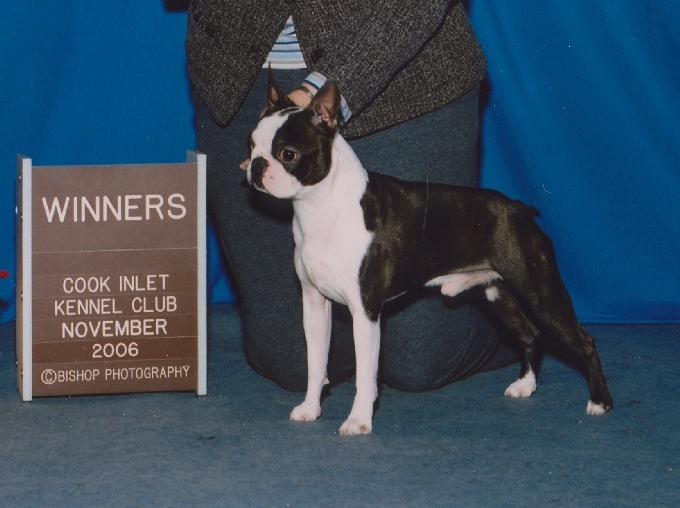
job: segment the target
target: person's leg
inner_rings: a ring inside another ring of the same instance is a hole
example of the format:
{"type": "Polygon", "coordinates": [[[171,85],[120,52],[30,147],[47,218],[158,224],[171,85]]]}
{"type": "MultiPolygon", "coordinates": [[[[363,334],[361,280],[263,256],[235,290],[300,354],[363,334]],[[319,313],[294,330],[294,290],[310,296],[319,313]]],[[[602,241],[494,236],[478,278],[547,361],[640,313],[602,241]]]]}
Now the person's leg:
{"type": "MultiPolygon", "coordinates": [[[[438,291],[428,290],[405,296],[386,305],[382,318],[383,324],[380,371],[380,380],[393,388],[411,391],[423,391],[435,389],[491,367],[498,368],[516,361],[514,355],[501,345],[494,329],[475,306],[455,304],[442,298],[438,291]]],[[[464,97],[437,111],[376,134],[349,142],[366,169],[391,175],[404,179],[472,186],[477,185],[477,144],[479,127],[478,89],[474,89],[464,97]]]]}
{"type": "MultiPolygon", "coordinates": [[[[288,390],[303,391],[307,382],[306,347],[302,325],[301,293],[293,262],[294,245],[291,227],[292,207],[289,201],[278,200],[263,193],[254,191],[245,183],[245,173],[239,169],[239,163],[247,157],[246,141],[266,103],[267,71],[262,71],[237,115],[226,128],[221,128],[214,123],[207,108],[194,92],[193,96],[198,150],[207,154],[207,192],[211,212],[230,271],[230,280],[234,283],[242,319],[245,354],[255,370],[262,375],[273,380],[288,390]]],[[[334,337],[343,336],[345,340],[333,339],[329,364],[329,378],[333,382],[343,381],[354,374],[354,351],[347,323],[339,322],[334,328],[334,337]]],[[[293,89],[300,83],[307,71],[275,71],[276,78],[284,89],[293,89]]]]}

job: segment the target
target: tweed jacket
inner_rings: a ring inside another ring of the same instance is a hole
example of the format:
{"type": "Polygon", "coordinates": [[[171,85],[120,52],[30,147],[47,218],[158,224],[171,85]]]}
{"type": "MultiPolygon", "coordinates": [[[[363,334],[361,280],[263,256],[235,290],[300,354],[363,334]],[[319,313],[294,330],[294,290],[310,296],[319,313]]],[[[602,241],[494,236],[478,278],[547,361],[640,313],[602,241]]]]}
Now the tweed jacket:
{"type": "Polygon", "coordinates": [[[342,132],[349,139],[373,133],[435,110],[467,93],[479,83],[485,74],[486,64],[481,47],[475,36],[460,1],[442,0],[192,0],[189,9],[186,45],[189,75],[193,85],[219,125],[225,125],[233,118],[256,78],[288,17],[293,17],[301,49],[308,69],[336,79],[353,115],[342,132]]]}

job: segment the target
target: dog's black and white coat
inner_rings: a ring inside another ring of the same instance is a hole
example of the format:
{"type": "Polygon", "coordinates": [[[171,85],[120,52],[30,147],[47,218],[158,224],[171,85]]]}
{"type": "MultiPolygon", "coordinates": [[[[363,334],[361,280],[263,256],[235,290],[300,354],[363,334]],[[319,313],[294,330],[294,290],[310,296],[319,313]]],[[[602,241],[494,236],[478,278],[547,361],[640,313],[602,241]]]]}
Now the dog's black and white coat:
{"type": "Polygon", "coordinates": [[[547,329],[571,348],[582,362],[590,390],[587,414],[603,414],[613,406],[592,337],[578,323],[571,301],[559,273],[552,243],[535,222],[536,210],[495,191],[417,182],[408,182],[366,171],[346,141],[338,133],[339,88],[329,79],[304,110],[294,105],[270,77],[269,108],[249,138],[250,158],[241,165],[254,188],[279,198],[292,199],[294,210],[295,267],[302,286],[303,316],[308,358],[308,387],[304,402],[291,411],[290,419],[311,422],[321,416],[320,399],[325,382],[331,330],[331,300],[347,305],[352,315],[356,358],[356,395],[351,412],[339,431],[346,435],[370,433],[377,385],[381,309],[385,302],[419,286],[439,286],[443,295],[452,296],[476,286],[483,287],[481,306],[517,338],[522,350],[521,376],[504,391],[509,397],[529,397],[536,389],[537,354],[536,341],[540,329],[547,329]]]}

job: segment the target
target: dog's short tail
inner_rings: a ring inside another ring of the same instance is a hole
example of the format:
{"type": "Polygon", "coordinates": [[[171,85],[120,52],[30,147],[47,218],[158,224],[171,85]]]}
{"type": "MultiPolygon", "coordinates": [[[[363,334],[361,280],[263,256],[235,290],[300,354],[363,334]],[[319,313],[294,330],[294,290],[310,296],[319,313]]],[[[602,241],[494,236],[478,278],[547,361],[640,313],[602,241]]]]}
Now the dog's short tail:
{"type": "Polygon", "coordinates": [[[527,214],[532,217],[540,217],[541,215],[540,211],[536,208],[521,201],[516,199],[517,200],[513,200],[514,206],[515,211],[520,212],[527,214]]]}

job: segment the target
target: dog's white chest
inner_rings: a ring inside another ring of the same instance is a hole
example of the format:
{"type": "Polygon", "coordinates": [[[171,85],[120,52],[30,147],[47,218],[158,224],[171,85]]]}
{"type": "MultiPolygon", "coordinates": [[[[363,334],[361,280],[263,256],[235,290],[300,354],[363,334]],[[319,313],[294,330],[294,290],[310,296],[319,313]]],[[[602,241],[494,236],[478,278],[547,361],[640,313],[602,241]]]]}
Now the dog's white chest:
{"type": "Polygon", "coordinates": [[[366,230],[361,209],[357,200],[352,206],[345,207],[336,215],[329,217],[320,216],[300,218],[296,216],[293,227],[296,244],[295,264],[298,275],[302,281],[309,281],[325,296],[340,303],[351,306],[360,302],[359,275],[361,264],[372,239],[372,234],[366,230]],[[315,227],[310,227],[313,222],[315,227]]]}

